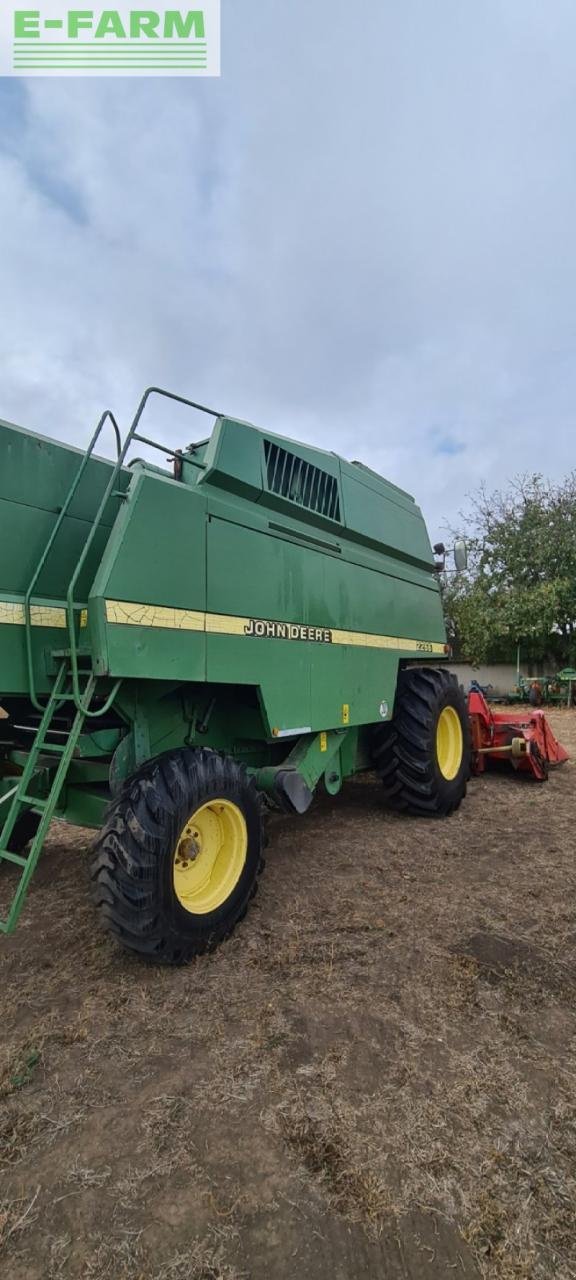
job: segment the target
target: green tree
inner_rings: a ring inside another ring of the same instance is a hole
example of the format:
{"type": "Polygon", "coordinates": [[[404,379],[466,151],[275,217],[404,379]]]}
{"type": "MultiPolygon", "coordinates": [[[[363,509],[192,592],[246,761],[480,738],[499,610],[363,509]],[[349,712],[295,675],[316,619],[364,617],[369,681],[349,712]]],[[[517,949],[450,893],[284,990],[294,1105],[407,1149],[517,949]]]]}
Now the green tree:
{"type": "Polygon", "coordinates": [[[576,471],[556,485],[539,475],[517,477],[505,490],[488,493],[483,485],[471,497],[469,511],[460,515],[460,528],[450,530],[454,537],[465,537],[469,552],[469,567],[462,575],[445,575],[443,593],[449,634],[457,654],[475,663],[513,660],[519,642],[524,656],[533,659],[551,658],[560,665],[573,664],[576,657],[576,471]]]}

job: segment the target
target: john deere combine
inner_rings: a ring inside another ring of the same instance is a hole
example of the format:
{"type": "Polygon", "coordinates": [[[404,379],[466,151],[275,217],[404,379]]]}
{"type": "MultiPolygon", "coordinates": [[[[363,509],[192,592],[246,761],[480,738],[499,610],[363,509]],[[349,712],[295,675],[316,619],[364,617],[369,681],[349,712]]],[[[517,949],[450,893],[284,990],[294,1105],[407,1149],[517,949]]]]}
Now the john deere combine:
{"type": "Polygon", "coordinates": [[[319,784],[335,795],[346,777],[370,768],[379,770],[387,805],[420,815],[447,815],[462,802],[470,769],[470,732],[465,698],[444,666],[447,650],[437,576],[423,518],[412,498],[362,465],[283,439],[155,388],[147,390],[123,444],[112,413],[103,414],[86,454],[0,421],[0,706],[0,860],[18,868],[0,878],[0,893],[12,895],[0,927],[9,933],[15,926],[52,817],[99,829],[90,866],[95,899],[102,921],[128,949],[167,963],[180,963],[224,938],[245,912],[262,866],[262,817],[269,805],[302,814],[319,784]],[[141,433],[141,416],[152,395],[167,396],[216,418],[210,438],[173,453],[141,433]],[[127,457],[137,441],[171,457],[168,468],[127,457]],[[97,458],[96,446],[107,423],[117,433],[117,462],[97,458]]]}

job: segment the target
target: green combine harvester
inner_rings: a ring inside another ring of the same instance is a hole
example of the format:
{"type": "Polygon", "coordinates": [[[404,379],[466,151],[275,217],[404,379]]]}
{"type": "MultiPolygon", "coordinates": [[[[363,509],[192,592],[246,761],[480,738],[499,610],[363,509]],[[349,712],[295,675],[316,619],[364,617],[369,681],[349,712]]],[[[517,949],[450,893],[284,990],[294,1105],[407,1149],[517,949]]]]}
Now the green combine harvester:
{"type": "Polygon", "coordinates": [[[148,389],[123,444],[113,414],[104,413],[86,452],[0,421],[0,890],[5,904],[2,932],[14,930],[52,818],[98,830],[90,862],[94,899],[102,921],[126,948],[161,963],[181,963],[223,940],[245,913],[262,868],[263,822],[270,807],[302,815],[320,784],[334,796],[346,779],[365,769],[379,771],[386,805],[421,816],[450,815],[465,795],[470,766],[470,733],[465,697],[444,665],[448,655],[437,573],[423,518],[412,497],[362,465],[273,435],[157,388],[148,389]],[[216,419],[209,438],[174,452],[141,433],[141,415],[153,394],[199,409],[216,419]],[[169,454],[167,468],[128,455],[135,441],[169,454]],[[116,433],[117,461],[106,461],[94,452],[107,425],[116,433]]]}

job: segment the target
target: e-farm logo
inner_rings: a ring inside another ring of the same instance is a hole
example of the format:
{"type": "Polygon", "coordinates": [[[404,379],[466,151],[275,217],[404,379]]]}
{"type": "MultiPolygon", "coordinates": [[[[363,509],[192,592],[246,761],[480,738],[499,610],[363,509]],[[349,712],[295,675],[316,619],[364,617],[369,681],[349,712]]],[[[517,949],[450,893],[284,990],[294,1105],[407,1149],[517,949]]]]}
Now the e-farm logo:
{"type": "Polygon", "coordinates": [[[69,6],[65,0],[47,0],[44,8],[13,6],[2,1],[0,8],[0,76],[220,76],[220,0],[197,0],[197,7],[137,8],[128,3],[120,3],[113,8],[89,9],[69,6]]]}

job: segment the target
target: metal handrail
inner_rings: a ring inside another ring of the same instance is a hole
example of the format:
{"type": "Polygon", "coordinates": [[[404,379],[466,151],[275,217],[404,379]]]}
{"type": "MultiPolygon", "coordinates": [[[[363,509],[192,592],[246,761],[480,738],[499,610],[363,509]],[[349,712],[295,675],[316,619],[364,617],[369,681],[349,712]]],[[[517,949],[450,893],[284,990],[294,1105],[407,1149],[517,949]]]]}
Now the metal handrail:
{"type": "Polygon", "coordinates": [[[25,595],[24,602],[26,651],[30,696],[33,706],[40,711],[44,709],[36,694],[32,645],[31,604],[33,593],[72,502],[106,421],[110,419],[115,435],[118,459],[122,451],[121,433],[115,417],[111,410],[106,410],[101,416],[92,437],[79,468],[66,497],[55,524],[25,595]]]}
{"type": "Polygon", "coordinates": [[[151,386],[144,392],[123,445],[118,424],[111,410],[106,410],[101,416],[57,519],[24,598],[26,649],[30,699],[36,709],[43,712],[44,708],[37,697],[34,672],[31,614],[33,592],[47,561],[103,428],[108,419],[111,423],[115,434],[117,459],[68,587],[66,598],[66,620],[69,642],[73,695],[76,708],[89,718],[97,718],[107,713],[112,705],[122,681],[117,680],[103,706],[96,710],[90,710],[83,700],[78,665],[78,646],[76,636],[76,613],[79,606],[74,603],[74,591],[99,527],[103,515],[130,447],[134,440],[158,448],[165,449],[146,437],[139,436],[137,429],[149,399],[155,395],[175,401],[217,418],[224,415],[206,406],[156,386],[151,386]]]}
{"type": "Polygon", "coordinates": [[[149,399],[154,394],[196,409],[216,418],[224,415],[205,406],[156,386],[151,386],[144,392],[112,473],[89,534],[69,584],[66,599],[67,620],[70,649],[70,660],[73,694],[76,707],[87,717],[94,718],[105,714],[111,707],[121,682],[117,681],[103,707],[96,711],[90,711],[83,702],[80,687],[78,665],[78,649],[76,640],[74,590],[99,527],[100,521],[128,451],[134,440],[149,444],[148,438],[139,436],[137,429],[149,399]]]}

